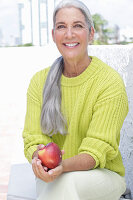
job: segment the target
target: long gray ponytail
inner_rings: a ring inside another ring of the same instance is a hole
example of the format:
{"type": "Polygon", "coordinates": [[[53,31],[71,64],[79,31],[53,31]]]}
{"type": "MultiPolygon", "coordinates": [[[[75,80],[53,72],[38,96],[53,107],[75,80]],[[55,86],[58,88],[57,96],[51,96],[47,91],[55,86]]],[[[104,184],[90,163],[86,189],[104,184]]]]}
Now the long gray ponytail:
{"type": "Polygon", "coordinates": [[[60,85],[61,77],[63,69],[63,59],[62,57],[58,57],[52,65],[48,74],[45,84],[43,92],[43,102],[41,116],[41,127],[44,134],[51,136],[59,132],[62,135],[67,133],[66,130],[67,124],[65,119],[61,112],[61,90],[60,85]]]}

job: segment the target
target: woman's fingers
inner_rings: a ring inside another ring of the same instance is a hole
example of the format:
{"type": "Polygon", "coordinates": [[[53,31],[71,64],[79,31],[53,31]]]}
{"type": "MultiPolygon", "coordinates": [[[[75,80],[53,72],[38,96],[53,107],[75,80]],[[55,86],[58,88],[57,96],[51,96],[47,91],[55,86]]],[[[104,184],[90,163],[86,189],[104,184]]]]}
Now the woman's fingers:
{"type": "Polygon", "coordinates": [[[41,177],[45,171],[42,165],[41,166],[41,161],[39,159],[35,158],[32,160],[32,168],[36,177],[41,178],[41,177]]]}
{"type": "Polygon", "coordinates": [[[37,162],[37,166],[36,167],[37,173],[37,177],[41,179],[46,177],[46,173],[47,173],[44,169],[40,162],[38,160],[37,162]]]}
{"type": "Polygon", "coordinates": [[[37,147],[37,149],[33,154],[32,159],[36,158],[34,157],[38,158],[38,151],[44,148],[44,145],[43,144],[39,144],[37,147]]]}
{"type": "Polygon", "coordinates": [[[66,154],[65,153],[65,151],[63,150],[61,150],[62,155],[66,154]]]}
{"type": "Polygon", "coordinates": [[[62,165],[60,165],[55,168],[48,171],[48,174],[51,175],[55,177],[59,176],[62,172],[62,169],[63,171],[62,165]]]}
{"type": "Polygon", "coordinates": [[[32,160],[32,169],[36,177],[37,177],[37,173],[36,162],[37,158],[35,156],[32,160]]]}
{"type": "Polygon", "coordinates": [[[47,171],[49,169],[46,167],[42,166],[41,161],[39,159],[35,158],[32,160],[32,168],[35,175],[37,177],[41,179],[46,182],[48,182],[52,181],[50,176],[47,171]]]}
{"type": "Polygon", "coordinates": [[[43,166],[44,169],[47,173],[48,169],[46,166],[43,166]]]}
{"type": "Polygon", "coordinates": [[[40,150],[44,148],[46,146],[42,144],[39,144],[37,147],[38,150],[40,150]]]}

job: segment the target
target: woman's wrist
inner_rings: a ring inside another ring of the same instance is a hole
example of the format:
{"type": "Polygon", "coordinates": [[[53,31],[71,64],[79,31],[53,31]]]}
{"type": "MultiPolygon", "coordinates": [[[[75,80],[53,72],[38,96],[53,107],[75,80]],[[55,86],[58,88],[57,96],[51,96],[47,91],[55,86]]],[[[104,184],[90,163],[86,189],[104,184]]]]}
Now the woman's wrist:
{"type": "Polygon", "coordinates": [[[81,171],[90,170],[88,169],[93,169],[95,166],[96,162],[94,158],[88,154],[86,153],[82,153],[84,154],[80,154],[70,158],[66,159],[62,161],[63,172],[81,171]]]}

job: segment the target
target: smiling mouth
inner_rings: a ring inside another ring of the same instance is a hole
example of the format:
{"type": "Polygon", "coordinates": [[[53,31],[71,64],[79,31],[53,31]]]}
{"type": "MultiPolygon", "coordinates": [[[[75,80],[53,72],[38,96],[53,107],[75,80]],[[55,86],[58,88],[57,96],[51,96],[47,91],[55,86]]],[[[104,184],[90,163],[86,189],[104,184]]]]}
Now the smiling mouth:
{"type": "Polygon", "coordinates": [[[64,46],[69,47],[75,47],[79,45],[79,43],[64,43],[64,46]]]}

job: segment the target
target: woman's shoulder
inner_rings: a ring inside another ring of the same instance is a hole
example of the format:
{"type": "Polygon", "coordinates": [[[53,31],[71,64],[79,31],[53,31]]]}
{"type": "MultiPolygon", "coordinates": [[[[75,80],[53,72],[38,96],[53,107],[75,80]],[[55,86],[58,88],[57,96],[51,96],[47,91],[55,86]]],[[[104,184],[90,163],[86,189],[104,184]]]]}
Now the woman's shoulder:
{"type": "Polygon", "coordinates": [[[117,71],[112,67],[103,61],[98,58],[95,57],[96,63],[98,66],[99,70],[95,77],[96,83],[96,87],[99,87],[100,90],[106,92],[110,91],[114,92],[115,91],[117,93],[122,93],[124,92],[125,94],[125,84],[123,79],[119,72],[117,71]]]}
{"type": "Polygon", "coordinates": [[[38,80],[43,79],[44,80],[47,75],[49,71],[50,67],[46,67],[48,68],[45,68],[41,70],[36,72],[32,77],[33,80],[37,80],[40,79],[38,80]]]}
{"type": "Polygon", "coordinates": [[[115,80],[122,82],[123,82],[122,76],[120,74],[115,68],[115,66],[111,66],[105,62],[100,59],[96,57],[94,57],[95,61],[99,66],[101,70],[99,70],[99,74],[98,75],[99,77],[107,80],[111,82],[115,80]]]}
{"type": "Polygon", "coordinates": [[[28,89],[28,93],[30,93],[34,91],[38,91],[39,92],[40,90],[41,92],[44,86],[44,84],[46,80],[48,72],[50,68],[51,67],[46,67],[48,68],[45,68],[35,73],[32,77],[30,81],[28,89]]]}
{"type": "Polygon", "coordinates": [[[40,84],[45,82],[43,81],[45,81],[50,68],[51,67],[48,67],[43,69],[39,71],[38,71],[32,76],[31,81],[31,82],[35,82],[38,86],[38,83],[40,86],[40,84]]]}

